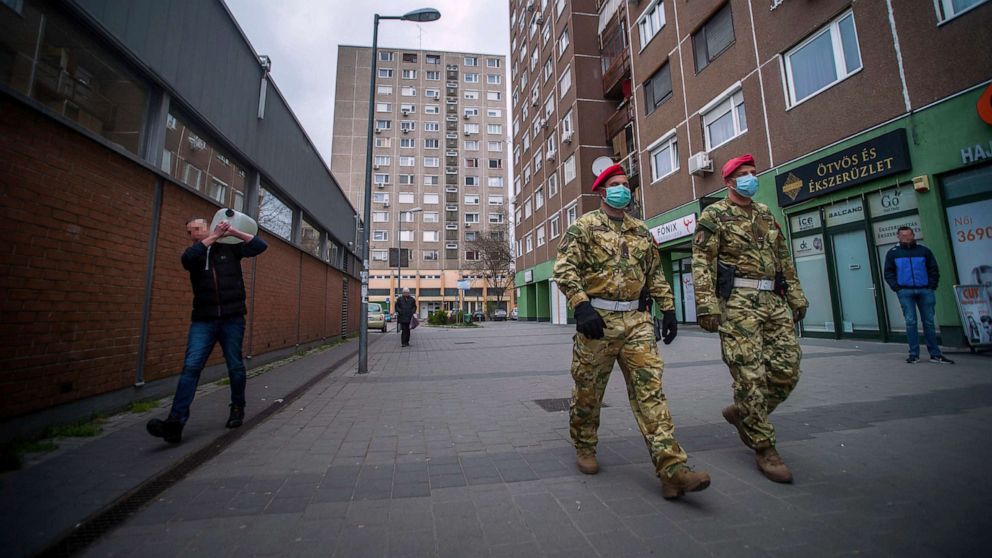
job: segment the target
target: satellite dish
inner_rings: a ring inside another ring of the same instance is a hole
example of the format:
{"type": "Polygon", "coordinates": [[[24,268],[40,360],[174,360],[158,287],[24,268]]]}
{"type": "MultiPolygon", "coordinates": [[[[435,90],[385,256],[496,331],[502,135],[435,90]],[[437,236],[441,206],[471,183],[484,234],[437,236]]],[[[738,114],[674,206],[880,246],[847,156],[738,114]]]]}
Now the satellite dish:
{"type": "Polygon", "coordinates": [[[600,156],[593,161],[592,166],[592,170],[595,176],[599,176],[605,169],[613,165],[614,161],[610,157],[604,156],[600,156]]]}

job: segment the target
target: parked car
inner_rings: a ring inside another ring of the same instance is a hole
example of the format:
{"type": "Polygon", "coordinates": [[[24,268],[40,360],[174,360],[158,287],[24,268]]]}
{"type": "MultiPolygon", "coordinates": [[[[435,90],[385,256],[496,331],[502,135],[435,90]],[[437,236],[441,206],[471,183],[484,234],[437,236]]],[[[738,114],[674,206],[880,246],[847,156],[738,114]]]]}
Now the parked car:
{"type": "Polygon", "coordinates": [[[475,321],[485,321],[485,316],[483,312],[481,311],[477,311],[472,314],[472,320],[475,321]]]}
{"type": "Polygon", "coordinates": [[[381,305],[377,303],[368,303],[368,315],[367,317],[369,330],[378,329],[384,333],[387,331],[386,320],[386,316],[383,311],[381,305]]]}
{"type": "Polygon", "coordinates": [[[514,307],[511,311],[510,315],[510,319],[513,320],[518,320],[518,308],[514,307]]]}
{"type": "Polygon", "coordinates": [[[507,312],[502,309],[496,309],[493,314],[492,319],[494,321],[507,321],[507,312]]]}

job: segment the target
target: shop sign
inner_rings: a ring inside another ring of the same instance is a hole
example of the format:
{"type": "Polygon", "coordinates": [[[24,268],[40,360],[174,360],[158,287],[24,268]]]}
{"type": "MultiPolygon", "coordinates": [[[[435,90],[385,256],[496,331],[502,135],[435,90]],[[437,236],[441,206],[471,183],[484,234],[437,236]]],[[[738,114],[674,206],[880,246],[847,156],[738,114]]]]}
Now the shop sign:
{"type": "Polygon", "coordinates": [[[459,280],[457,283],[457,288],[464,291],[470,289],[470,281],[468,280],[459,280]]]}
{"type": "Polygon", "coordinates": [[[849,200],[832,205],[825,208],[826,222],[827,226],[834,226],[859,221],[864,219],[864,209],[860,197],[849,200]]]}
{"type": "Polygon", "coordinates": [[[971,347],[992,345],[992,294],[989,287],[984,285],[955,285],[954,289],[956,301],[962,326],[971,347]]]}
{"type": "Polygon", "coordinates": [[[524,277],[525,283],[529,283],[533,281],[533,270],[525,270],[524,275],[524,277]]]}
{"type": "Polygon", "coordinates": [[[780,206],[784,207],[829,194],[863,183],[911,169],[905,130],[901,128],[843,150],[775,177],[776,189],[780,206]]]}
{"type": "Polygon", "coordinates": [[[794,258],[800,258],[806,256],[818,255],[824,253],[824,243],[822,233],[810,236],[793,239],[792,244],[794,258]]]}
{"type": "Polygon", "coordinates": [[[872,194],[867,197],[871,215],[877,217],[900,212],[917,209],[917,203],[916,192],[911,187],[890,189],[872,194]]]}
{"type": "Polygon", "coordinates": [[[873,227],[874,238],[876,246],[882,246],[890,244],[894,244],[898,242],[897,232],[900,227],[907,226],[913,229],[915,238],[922,241],[923,237],[918,214],[875,223],[874,222],[873,227]]]}
{"type": "Polygon", "coordinates": [[[992,159],[992,139],[986,145],[980,144],[976,144],[972,146],[968,146],[960,149],[962,164],[969,164],[992,159]]]}
{"type": "Polygon", "coordinates": [[[822,223],[819,210],[794,216],[790,218],[791,229],[793,233],[808,231],[820,228],[822,223]]]}
{"type": "Polygon", "coordinates": [[[655,227],[651,228],[651,232],[658,244],[691,235],[695,232],[696,226],[696,214],[693,213],[686,216],[676,219],[655,227]]]}

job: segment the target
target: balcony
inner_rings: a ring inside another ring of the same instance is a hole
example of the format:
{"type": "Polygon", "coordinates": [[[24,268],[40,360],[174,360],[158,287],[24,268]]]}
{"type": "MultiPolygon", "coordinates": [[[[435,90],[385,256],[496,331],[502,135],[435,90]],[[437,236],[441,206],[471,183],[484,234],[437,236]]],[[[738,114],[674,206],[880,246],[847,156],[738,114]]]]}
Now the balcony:
{"type": "Polygon", "coordinates": [[[614,114],[609,117],[605,124],[606,138],[610,140],[623,132],[624,128],[634,121],[634,105],[630,102],[624,102],[614,114]]]}
{"type": "Polygon", "coordinates": [[[630,88],[629,83],[631,68],[629,46],[626,41],[625,24],[620,18],[613,18],[603,31],[601,37],[601,59],[603,78],[603,91],[606,98],[617,100],[623,99],[630,95],[630,88]],[[625,80],[629,81],[627,87],[622,87],[625,80]]]}

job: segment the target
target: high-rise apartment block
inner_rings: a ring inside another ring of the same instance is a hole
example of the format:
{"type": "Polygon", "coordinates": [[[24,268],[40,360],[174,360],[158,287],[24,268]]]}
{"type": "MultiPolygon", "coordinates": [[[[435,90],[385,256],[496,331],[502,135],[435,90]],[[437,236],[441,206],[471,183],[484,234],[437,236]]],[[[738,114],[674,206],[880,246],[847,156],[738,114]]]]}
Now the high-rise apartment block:
{"type": "MultiPolygon", "coordinates": [[[[472,243],[482,235],[506,229],[508,168],[505,57],[499,55],[382,48],[378,49],[375,86],[370,261],[370,301],[386,302],[398,286],[410,288],[420,301],[421,313],[441,309],[487,310],[484,303],[496,301],[491,282],[483,279],[479,266],[480,255],[472,243]],[[401,252],[404,264],[401,276],[397,277],[395,256],[390,264],[390,250],[401,252]]],[[[361,209],[364,201],[371,47],[339,46],[331,170],[355,206],[361,209]]]]}
{"type": "Polygon", "coordinates": [[[968,334],[957,313],[953,284],[992,284],[992,240],[983,231],[992,229],[992,58],[979,48],[992,25],[992,0],[881,1],[819,0],[511,0],[511,81],[513,149],[516,173],[511,192],[515,226],[518,300],[521,319],[568,322],[569,310],[549,275],[562,234],[577,217],[600,206],[590,191],[593,161],[603,155],[623,164],[636,191],[632,213],[645,220],[659,244],[680,320],[695,322],[694,288],[690,267],[691,241],[699,212],[727,193],[719,170],[728,159],[749,152],[757,159],[760,186],[755,199],[770,206],[790,240],[793,257],[811,305],[801,329],[806,336],[870,338],[895,341],[905,340],[906,328],[896,295],[884,285],[882,267],[898,226],[911,226],[936,255],[943,274],[937,294],[937,320],[945,344],[963,343],[968,334]]]}

